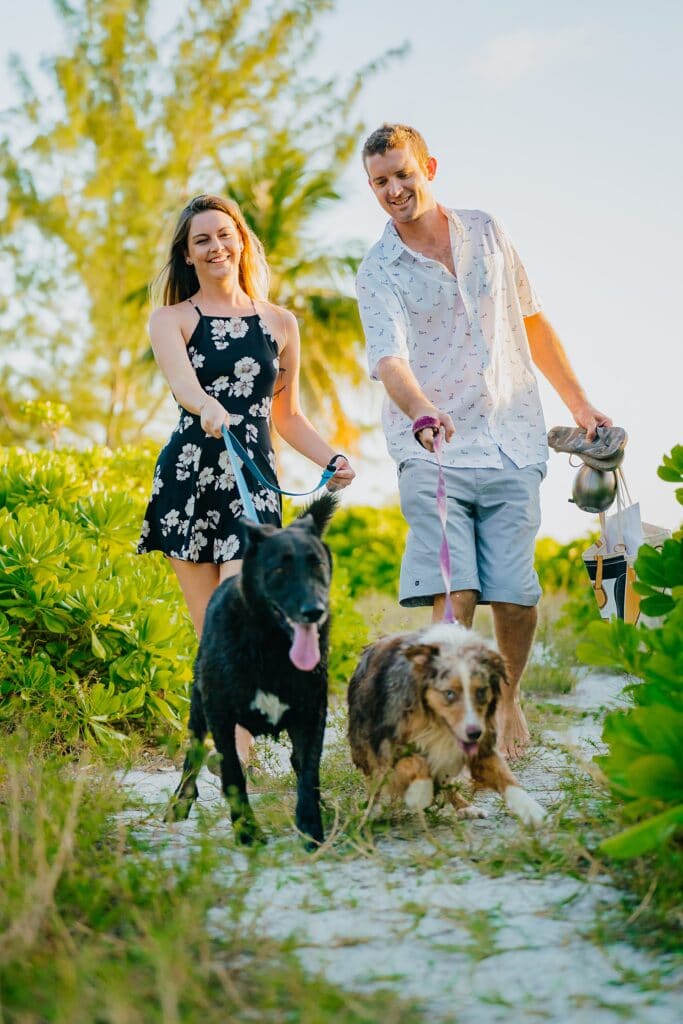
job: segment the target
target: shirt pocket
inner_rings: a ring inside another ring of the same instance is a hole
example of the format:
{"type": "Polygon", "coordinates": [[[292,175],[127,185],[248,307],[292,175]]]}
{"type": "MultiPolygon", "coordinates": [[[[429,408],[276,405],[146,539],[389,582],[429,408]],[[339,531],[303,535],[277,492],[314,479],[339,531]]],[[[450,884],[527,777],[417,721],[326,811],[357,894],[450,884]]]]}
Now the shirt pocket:
{"type": "Polygon", "coordinates": [[[501,250],[493,253],[482,255],[477,258],[476,264],[479,294],[485,296],[493,296],[497,295],[501,287],[503,273],[504,257],[501,250]]]}

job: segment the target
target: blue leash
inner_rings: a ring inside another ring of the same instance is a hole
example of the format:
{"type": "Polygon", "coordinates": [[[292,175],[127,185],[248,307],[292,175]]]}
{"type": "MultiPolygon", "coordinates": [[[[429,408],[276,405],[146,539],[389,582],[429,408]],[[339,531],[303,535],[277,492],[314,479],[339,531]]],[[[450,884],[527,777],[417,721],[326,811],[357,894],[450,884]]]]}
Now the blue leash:
{"type": "Polygon", "coordinates": [[[281,489],[267,480],[239,441],[231,431],[223,424],[221,430],[244,510],[244,517],[258,523],[260,522],[245,480],[239,460],[247,467],[252,475],[264,486],[270,490],[279,494],[296,497],[311,495],[323,487],[334,475],[337,469],[331,463],[325,468],[318,483],[313,489],[303,492],[291,492],[281,489]]]}

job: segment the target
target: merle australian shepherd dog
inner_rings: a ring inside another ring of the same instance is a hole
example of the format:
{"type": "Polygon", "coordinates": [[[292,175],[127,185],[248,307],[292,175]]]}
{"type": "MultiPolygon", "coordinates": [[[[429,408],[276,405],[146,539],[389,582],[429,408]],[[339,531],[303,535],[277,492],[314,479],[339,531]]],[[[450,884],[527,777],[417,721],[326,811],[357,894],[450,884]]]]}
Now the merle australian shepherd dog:
{"type": "Polygon", "coordinates": [[[184,763],[182,778],[166,812],[168,821],[186,818],[197,795],[196,777],[203,761],[203,742],[209,730],[221,759],[221,785],[229,804],[236,840],[247,845],[263,839],[247,797],[244,774],[235,746],[235,725],[240,724],[252,734],[277,736],[284,729],[292,739],[292,764],[297,777],[296,825],[311,847],[324,841],[320,807],[319,773],[327,706],[327,667],[331,555],[321,538],[339,499],[325,492],[285,529],[245,522],[247,541],[241,573],[221,583],[209,601],[195,667],[189,723],[192,742],[184,763]]]}
{"type": "Polygon", "coordinates": [[[381,639],[365,649],[349,685],[349,737],[353,761],[363,771],[376,794],[385,784],[390,798],[401,799],[409,810],[421,811],[432,804],[438,795],[451,803],[460,817],[484,817],[486,813],[470,804],[460,793],[455,782],[462,770],[467,767],[475,786],[500,792],[510,810],[528,824],[539,825],[545,815],[542,807],[521,787],[496,748],[495,713],[501,685],[507,685],[504,664],[499,654],[478,635],[458,624],[440,624],[412,633],[399,634],[381,639]]]}

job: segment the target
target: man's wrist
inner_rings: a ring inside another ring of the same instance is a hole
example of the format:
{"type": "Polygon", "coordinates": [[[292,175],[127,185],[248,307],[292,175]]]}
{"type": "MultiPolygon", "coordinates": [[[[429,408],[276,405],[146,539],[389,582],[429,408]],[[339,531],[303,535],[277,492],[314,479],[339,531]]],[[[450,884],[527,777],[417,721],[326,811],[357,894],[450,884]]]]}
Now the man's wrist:
{"type": "Polygon", "coordinates": [[[570,400],[566,402],[567,406],[572,415],[576,415],[577,412],[590,406],[590,403],[585,393],[581,393],[570,400]]]}
{"type": "Polygon", "coordinates": [[[412,422],[414,422],[423,417],[429,417],[439,419],[439,412],[435,406],[428,402],[420,402],[422,403],[417,403],[408,410],[408,415],[412,422]]]}

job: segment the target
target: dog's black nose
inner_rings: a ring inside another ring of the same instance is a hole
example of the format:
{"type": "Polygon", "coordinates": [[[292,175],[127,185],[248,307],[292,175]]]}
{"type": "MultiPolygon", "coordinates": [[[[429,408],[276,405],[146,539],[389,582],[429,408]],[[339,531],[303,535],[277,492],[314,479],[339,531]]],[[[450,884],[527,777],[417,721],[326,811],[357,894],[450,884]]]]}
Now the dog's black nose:
{"type": "Polygon", "coordinates": [[[325,606],[321,604],[313,604],[304,606],[300,610],[300,614],[303,621],[307,623],[315,623],[319,621],[325,612],[325,606]]]}
{"type": "Polygon", "coordinates": [[[478,740],[482,733],[482,729],[478,726],[468,726],[466,729],[466,733],[468,740],[473,741],[478,740]]]}

